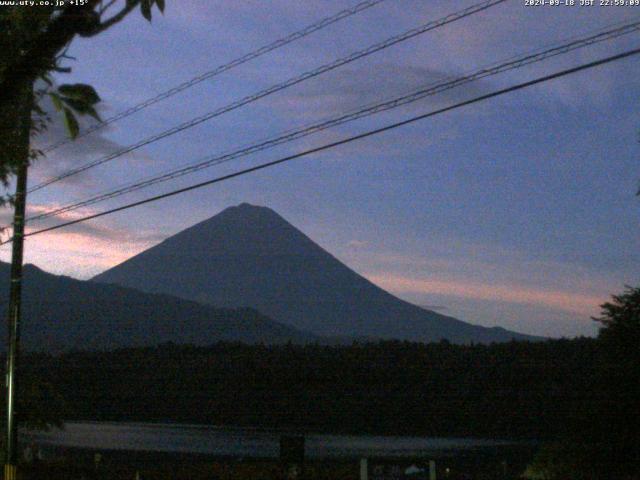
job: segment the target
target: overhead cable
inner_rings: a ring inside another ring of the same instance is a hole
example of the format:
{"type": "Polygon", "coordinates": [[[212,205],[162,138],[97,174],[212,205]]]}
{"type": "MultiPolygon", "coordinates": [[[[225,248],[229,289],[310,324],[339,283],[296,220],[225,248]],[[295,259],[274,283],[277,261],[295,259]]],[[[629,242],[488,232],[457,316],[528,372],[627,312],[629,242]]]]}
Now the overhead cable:
{"type": "MultiPolygon", "coordinates": [[[[101,212],[89,215],[49,227],[26,233],[24,237],[29,237],[67,227],[76,224],[157,201],[190,191],[278,165],[287,162],[337,147],[349,143],[398,128],[422,120],[469,105],[477,103],[502,95],[572,74],[640,54],[640,47],[622,53],[604,58],[521,83],[486,94],[417,116],[360,134],[342,139],[275,160],[182,188],[134,202],[101,212]]],[[[10,243],[13,239],[8,239],[0,244],[10,243]]]]}
{"type": "Polygon", "coordinates": [[[134,182],[80,201],[29,217],[25,221],[30,222],[47,218],[88,206],[208,168],[289,142],[329,128],[418,101],[428,96],[432,96],[477,80],[522,67],[584,47],[616,38],[640,30],[640,20],[608,30],[540,51],[510,58],[502,63],[496,63],[466,75],[439,83],[433,83],[416,91],[388,100],[375,103],[346,114],[303,127],[231,152],[210,156],[197,162],[134,182]]]}
{"type": "Polygon", "coordinates": [[[232,103],[178,125],[140,141],[99,159],[87,163],[44,181],[30,188],[26,193],[32,193],[52,184],[113,160],[142,147],[190,128],[256,101],[267,96],[280,91],[377,52],[435,29],[490,8],[508,0],[487,0],[446,16],[438,20],[432,21],[380,42],[307,72],[243,98],[232,103]]]}
{"type": "Polygon", "coordinates": [[[213,69],[203,73],[137,104],[110,117],[101,122],[82,130],[74,139],[67,138],[46,147],[41,151],[45,154],[76,140],[135,113],[205,81],[268,53],[305,37],[313,33],[370,8],[387,0],[367,0],[359,3],[352,7],[345,9],[286,36],[242,56],[234,59],[213,69]]]}

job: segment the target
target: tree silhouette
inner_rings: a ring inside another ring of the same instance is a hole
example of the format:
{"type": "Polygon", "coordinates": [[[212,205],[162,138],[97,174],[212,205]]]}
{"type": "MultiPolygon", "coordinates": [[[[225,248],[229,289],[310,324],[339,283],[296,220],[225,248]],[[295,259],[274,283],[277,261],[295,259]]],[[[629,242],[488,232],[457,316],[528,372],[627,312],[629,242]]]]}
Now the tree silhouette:
{"type": "Polygon", "coordinates": [[[601,316],[593,319],[603,325],[598,337],[610,361],[625,362],[632,366],[636,365],[640,354],[638,347],[640,343],[640,288],[627,287],[626,291],[622,294],[612,296],[612,301],[601,305],[602,311],[601,316]]]}
{"type": "Polygon", "coordinates": [[[594,440],[611,455],[606,459],[611,471],[616,473],[621,478],[640,473],[640,413],[638,409],[640,402],[640,317],[640,288],[627,287],[624,293],[612,296],[612,301],[602,305],[601,316],[594,319],[603,325],[598,336],[601,351],[599,370],[600,399],[594,422],[594,440]]]}

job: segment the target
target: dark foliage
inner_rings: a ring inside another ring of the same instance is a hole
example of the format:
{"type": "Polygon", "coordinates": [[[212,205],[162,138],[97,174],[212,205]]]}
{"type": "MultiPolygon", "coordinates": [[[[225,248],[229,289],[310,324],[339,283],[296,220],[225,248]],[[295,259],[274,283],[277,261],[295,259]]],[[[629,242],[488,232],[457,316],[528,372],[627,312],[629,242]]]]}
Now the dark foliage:
{"type": "Polygon", "coordinates": [[[591,339],[537,343],[513,342],[505,344],[458,346],[444,342],[428,345],[403,342],[387,342],[344,347],[311,345],[256,346],[222,343],[209,347],[180,346],[167,344],[154,348],[125,349],[107,352],[74,352],[58,356],[34,356],[23,360],[24,368],[55,385],[72,409],[70,419],[164,421],[271,427],[291,427],[308,431],[325,431],[516,438],[553,438],[590,393],[597,344],[591,339]]]}
{"type": "Polygon", "coordinates": [[[593,319],[603,324],[596,343],[597,349],[589,393],[580,403],[574,415],[570,416],[559,436],[558,441],[543,448],[532,466],[550,480],[569,478],[578,480],[585,479],[638,479],[640,474],[640,362],[640,288],[628,288],[623,294],[613,296],[612,301],[603,304],[601,317],[593,319]]]}

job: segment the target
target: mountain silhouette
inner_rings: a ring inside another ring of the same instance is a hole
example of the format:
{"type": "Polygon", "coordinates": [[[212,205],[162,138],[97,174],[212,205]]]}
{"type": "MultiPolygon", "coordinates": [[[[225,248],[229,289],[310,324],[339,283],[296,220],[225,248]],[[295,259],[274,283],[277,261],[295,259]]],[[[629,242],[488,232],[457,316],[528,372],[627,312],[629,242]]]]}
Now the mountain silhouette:
{"type": "Polygon", "coordinates": [[[383,338],[429,342],[444,339],[457,343],[480,342],[484,343],[536,338],[502,329],[477,326],[410,304],[381,289],[340,262],[271,209],[244,204],[226,209],[215,216],[184,230],[153,247],[94,277],[94,281],[116,284],[152,293],[164,293],[219,307],[248,307],[256,309],[277,321],[298,329],[329,337],[383,338]]]}
{"type": "MultiPolygon", "coordinates": [[[[300,343],[318,340],[314,336],[275,322],[253,309],[221,309],[162,294],[151,294],[115,285],[105,285],[47,273],[32,265],[25,265],[24,272],[21,332],[21,343],[26,349],[53,353],[73,349],[107,349],[138,346],[153,346],[166,342],[207,345],[220,341],[242,341],[246,343],[300,343]]],[[[6,317],[10,266],[0,261],[0,301],[6,317]]],[[[6,328],[0,331],[0,350],[6,350],[6,328]]]]}

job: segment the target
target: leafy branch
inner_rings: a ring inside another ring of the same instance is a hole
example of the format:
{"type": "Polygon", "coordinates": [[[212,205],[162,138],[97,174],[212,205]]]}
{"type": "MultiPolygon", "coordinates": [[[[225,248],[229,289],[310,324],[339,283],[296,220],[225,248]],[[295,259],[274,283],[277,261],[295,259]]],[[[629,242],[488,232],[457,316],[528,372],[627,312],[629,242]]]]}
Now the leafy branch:
{"type": "Polygon", "coordinates": [[[25,112],[21,104],[25,98],[25,91],[33,90],[34,102],[32,106],[33,115],[30,133],[37,134],[46,129],[51,119],[38,103],[46,97],[50,97],[56,109],[62,116],[68,133],[73,139],[79,132],[78,115],[88,115],[101,121],[94,107],[101,99],[91,86],[78,83],[65,85],[55,88],[49,76],[53,73],[68,73],[72,70],[63,62],[74,59],[67,55],[68,46],[75,36],[94,37],[120,22],[138,7],[144,18],[151,22],[154,6],[163,14],[165,7],[165,0],[87,0],[84,5],[55,6],[51,5],[27,9],[17,6],[0,8],[0,154],[0,180],[5,186],[18,165],[36,158],[41,154],[34,150],[28,150],[28,155],[24,155],[25,132],[20,127],[25,112]],[[43,80],[46,86],[33,89],[37,79],[43,80]]]}

